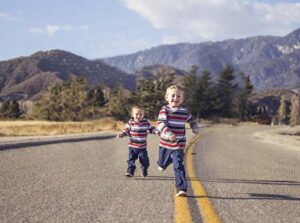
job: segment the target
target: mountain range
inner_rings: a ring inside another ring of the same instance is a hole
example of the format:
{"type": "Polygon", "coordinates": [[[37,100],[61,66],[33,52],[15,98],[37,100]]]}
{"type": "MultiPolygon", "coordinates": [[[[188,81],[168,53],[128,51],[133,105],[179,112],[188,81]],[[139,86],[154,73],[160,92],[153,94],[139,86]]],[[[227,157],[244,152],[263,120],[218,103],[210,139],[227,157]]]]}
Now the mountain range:
{"type": "Polygon", "coordinates": [[[226,40],[217,42],[191,43],[183,43],[168,45],[163,45],[131,54],[93,60],[89,60],[75,54],[61,50],[53,50],[36,52],[32,55],[4,61],[0,61],[0,99],[4,100],[9,99],[17,99],[34,100],[38,98],[44,89],[57,83],[61,83],[72,78],[81,77],[87,79],[90,86],[98,85],[111,88],[119,84],[130,90],[136,89],[136,78],[144,78],[153,77],[158,80],[162,74],[176,74],[177,81],[186,75],[193,65],[197,65],[199,73],[206,69],[211,72],[213,79],[217,79],[219,72],[227,65],[232,65],[237,72],[241,71],[250,76],[251,81],[257,91],[270,90],[277,88],[293,89],[300,90],[300,29],[298,29],[283,37],[265,36],[251,37],[243,39],[231,40],[226,40]]]}
{"type": "Polygon", "coordinates": [[[131,54],[99,59],[110,65],[129,73],[133,73],[145,66],[156,64],[162,64],[171,66],[186,71],[190,70],[192,65],[197,65],[200,73],[204,70],[210,71],[216,80],[218,74],[226,65],[230,65],[234,67],[236,71],[242,71],[249,76],[253,84],[257,90],[269,90],[275,88],[285,88],[289,89],[300,88],[300,28],[283,37],[267,36],[263,36],[251,37],[243,39],[233,39],[216,42],[192,43],[183,43],[167,45],[163,45],[131,54]]]}

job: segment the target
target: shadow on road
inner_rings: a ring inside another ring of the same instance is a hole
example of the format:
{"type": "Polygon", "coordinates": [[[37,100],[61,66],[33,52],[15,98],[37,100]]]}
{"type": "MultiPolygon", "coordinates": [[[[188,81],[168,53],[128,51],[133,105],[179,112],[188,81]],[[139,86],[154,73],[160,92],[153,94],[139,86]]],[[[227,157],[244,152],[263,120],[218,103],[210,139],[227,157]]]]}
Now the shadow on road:
{"type": "Polygon", "coordinates": [[[137,177],[133,179],[138,180],[148,180],[152,181],[153,180],[157,180],[162,181],[160,180],[169,181],[174,181],[175,179],[174,177],[166,176],[148,176],[146,177],[137,177]]]}
{"type": "Polygon", "coordinates": [[[230,197],[212,196],[199,196],[195,195],[191,196],[186,196],[189,198],[206,198],[213,199],[230,200],[273,200],[296,201],[300,201],[300,198],[298,197],[294,197],[289,195],[275,194],[269,194],[261,193],[263,194],[257,193],[247,193],[242,195],[244,195],[244,197],[230,197]]]}
{"type": "Polygon", "coordinates": [[[100,140],[115,138],[115,135],[107,135],[103,136],[97,136],[85,137],[71,138],[51,139],[47,139],[42,141],[24,142],[13,142],[9,144],[0,145],[0,151],[8,150],[13,149],[19,149],[29,147],[33,147],[47,145],[63,143],[70,143],[87,141],[100,140]]]}
{"type": "MultiPolygon", "coordinates": [[[[198,196],[197,194],[189,196],[186,197],[193,198],[207,198],[212,199],[233,200],[275,200],[296,201],[300,201],[300,197],[296,197],[289,195],[278,194],[256,193],[245,193],[241,194],[238,194],[237,197],[233,197],[211,196],[198,196]]],[[[228,184],[232,183],[237,184],[256,184],[269,185],[290,186],[300,186],[300,182],[295,181],[277,180],[256,180],[234,179],[210,179],[204,178],[200,180],[202,181],[200,182],[216,183],[223,183],[228,184]]]]}
{"type": "Polygon", "coordinates": [[[201,182],[221,183],[238,183],[251,184],[255,184],[272,185],[279,185],[296,186],[300,186],[300,182],[295,181],[277,180],[254,180],[236,179],[208,179],[204,178],[200,180],[202,181],[201,182]]]}

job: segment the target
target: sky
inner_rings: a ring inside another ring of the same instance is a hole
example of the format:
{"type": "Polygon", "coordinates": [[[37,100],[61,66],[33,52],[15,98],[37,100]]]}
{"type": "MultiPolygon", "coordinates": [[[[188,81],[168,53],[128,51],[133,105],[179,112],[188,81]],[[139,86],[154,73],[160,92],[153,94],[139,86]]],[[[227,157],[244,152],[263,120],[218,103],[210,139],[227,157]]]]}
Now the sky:
{"type": "Polygon", "coordinates": [[[171,44],[183,42],[198,43],[209,41],[221,41],[227,39],[236,39],[262,35],[283,36],[300,27],[300,0],[0,0],[0,61],[7,60],[22,56],[28,56],[36,52],[57,49],[65,50],[89,59],[94,59],[129,54],[164,44],[171,44]]]}

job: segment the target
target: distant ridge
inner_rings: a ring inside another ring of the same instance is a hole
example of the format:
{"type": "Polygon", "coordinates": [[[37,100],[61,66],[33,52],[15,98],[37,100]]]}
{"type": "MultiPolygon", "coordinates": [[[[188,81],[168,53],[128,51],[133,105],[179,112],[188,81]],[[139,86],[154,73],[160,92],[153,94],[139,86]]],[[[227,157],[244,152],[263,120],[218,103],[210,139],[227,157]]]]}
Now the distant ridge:
{"type": "Polygon", "coordinates": [[[123,55],[107,58],[99,59],[110,65],[118,68],[126,72],[133,73],[145,66],[149,66],[155,64],[161,64],[168,65],[186,71],[190,69],[192,65],[198,65],[199,71],[208,70],[212,72],[212,75],[216,77],[219,72],[227,65],[233,65],[236,70],[242,70],[246,74],[250,75],[251,80],[257,90],[264,90],[276,88],[285,88],[289,89],[300,88],[300,29],[297,29],[284,37],[264,36],[260,36],[234,40],[233,39],[216,42],[207,42],[195,44],[187,43],[183,43],[157,46],[150,49],[127,55],[123,55]]]}
{"type": "Polygon", "coordinates": [[[135,78],[133,75],[129,75],[100,61],[92,61],[68,52],[60,50],[52,50],[43,52],[41,51],[27,57],[21,57],[14,59],[0,62],[0,97],[3,99],[7,98],[26,99],[31,99],[33,100],[39,97],[42,91],[49,86],[74,78],[79,77],[86,78],[91,86],[98,85],[108,87],[114,87],[116,84],[121,83],[127,88],[131,90],[135,88],[135,78]]]}

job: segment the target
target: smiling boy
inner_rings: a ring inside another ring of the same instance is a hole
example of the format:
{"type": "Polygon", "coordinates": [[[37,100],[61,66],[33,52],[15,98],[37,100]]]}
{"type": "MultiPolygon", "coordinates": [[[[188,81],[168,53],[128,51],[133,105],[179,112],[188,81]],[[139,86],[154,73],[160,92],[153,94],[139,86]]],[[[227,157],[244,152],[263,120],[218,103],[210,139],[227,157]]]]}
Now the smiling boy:
{"type": "Polygon", "coordinates": [[[167,90],[165,95],[165,99],[168,103],[167,105],[162,107],[159,113],[157,121],[157,128],[160,132],[159,157],[157,162],[159,171],[163,171],[173,162],[173,168],[175,176],[176,192],[177,190],[176,196],[186,196],[187,186],[186,175],[184,165],[184,151],[186,143],[185,130],[185,122],[189,123],[192,129],[193,133],[198,134],[198,125],[189,112],[187,108],[181,107],[184,99],[184,93],[182,89],[175,85],[171,85],[167,90]]]}

